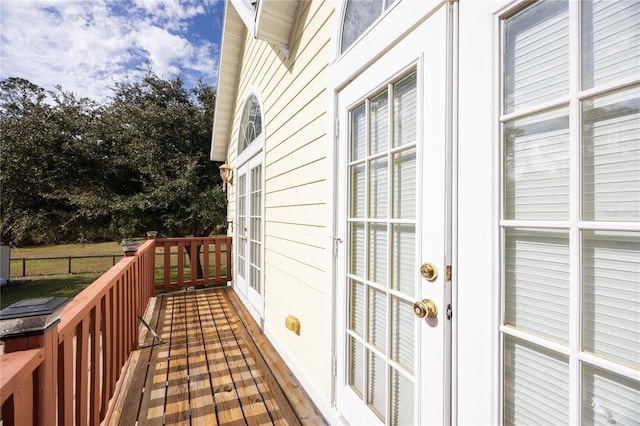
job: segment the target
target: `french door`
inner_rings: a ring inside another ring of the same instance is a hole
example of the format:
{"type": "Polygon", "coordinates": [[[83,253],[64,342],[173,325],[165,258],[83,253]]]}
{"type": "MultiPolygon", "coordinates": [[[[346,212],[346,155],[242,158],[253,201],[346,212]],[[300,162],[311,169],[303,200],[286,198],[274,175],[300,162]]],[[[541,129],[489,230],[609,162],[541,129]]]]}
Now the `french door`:
{"type": "Polygon", "coordinates": [[[249,301],[252,314],[258,317],[262,317],[263,311],[263,217],[263,177],[262,156],[259,154],[238,168],[237,207],[237,222],[238,230],[236,267],[237,271],[236,278],[238,289],[249,301]]]}
{"type": "Polygon", "coordinates": [[[339,142],[338,215],[339,233],[345,241],[338,253],[338,289],[337,372],[336,403],[339,410],[351,424],[387,425],[442,424],[449,420],[450,352],[450,329],[447,309],[450,299],[450,283],[447,278],[448,223],[446,219],[447,187],[447,93],[446,60],[447,8],[443,7],[346,86],[338,95],[339,142]],[[425,43],[424,40],[439,40],[439,43],[425,43]]]}
{"type": "Polygon", "coordinates": [[[500,123],[502,136],[502,199],[500,224],[502,281],[501,285],[502,421],[507,424],[638,424],[640,414],[640,172],[640,2],[584,1],[537,1],[500,15],[501,87],[500,123]]]}

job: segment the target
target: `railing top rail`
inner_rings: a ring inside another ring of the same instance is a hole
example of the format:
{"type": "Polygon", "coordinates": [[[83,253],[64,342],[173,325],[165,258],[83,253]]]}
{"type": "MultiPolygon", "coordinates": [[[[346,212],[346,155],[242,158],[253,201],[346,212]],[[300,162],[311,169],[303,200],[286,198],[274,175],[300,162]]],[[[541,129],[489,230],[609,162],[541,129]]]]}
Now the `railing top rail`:
{"type": "Polygon", "coordinates": [[[158,243],[173,242],[182,242],[195,241],[193,240],[200,241],[210,241],[225,240],[229,240],[233,237],[224,235],[222,236],[198,237],[186,237],[164,238],[154,240],[158,243]]]}

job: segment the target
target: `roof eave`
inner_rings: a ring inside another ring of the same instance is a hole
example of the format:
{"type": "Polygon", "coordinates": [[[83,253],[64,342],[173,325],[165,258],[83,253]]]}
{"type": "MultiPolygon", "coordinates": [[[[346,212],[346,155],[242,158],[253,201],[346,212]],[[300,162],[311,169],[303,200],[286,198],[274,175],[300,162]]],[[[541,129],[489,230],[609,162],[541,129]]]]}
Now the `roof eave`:
{"type": "Polygon", "coordinates": [[[233,116],[240,63],[240,55],[245,35],[245,26],[239,14],[230,2],[226,2],[219,66],[216,99],[210,157],[211,161],[226,161],[230,139],[233,116]]]}

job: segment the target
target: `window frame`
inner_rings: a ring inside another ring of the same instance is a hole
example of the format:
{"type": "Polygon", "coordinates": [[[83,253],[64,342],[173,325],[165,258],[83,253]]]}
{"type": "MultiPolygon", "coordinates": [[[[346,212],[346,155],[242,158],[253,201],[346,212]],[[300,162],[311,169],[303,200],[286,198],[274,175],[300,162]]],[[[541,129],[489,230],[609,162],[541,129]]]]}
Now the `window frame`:
{"type": "Polygon", "coordinates": [[[265,140],[265,132],[266,128],[264,111],[262,99],[258,91],[253,87],[247,94],[239,112],[240,116],[238,127],[237,154],[236,162],[239,167],[261,151],[265,140]],[[254,97],[257,101],[260,111],[261,132],[241,151],[240,149],[243,136],[243,118],[245,110],[254,97]]]}
{"type": "Polygon", "coordinates": [[[342,56],[351,50],[353,46],[357,45],[359,41],[365,37],[367,33],[368,33],[396,7],[403,0],[381,0],[382,12],[373,20],[369,26],[364,29],[361,33],[356,36],[349,46],[343,47],[343,41],[347,9],[349,3],[357,2],[359,0],[344,0],[341,10],[339,26],[339,35],[337,42],[338,56],[342,56]]]}
{"type": "Polygon", "coordinates": [[[534,3],[523,1],[496,14],[495,26],[498,36],[498,97],[497,122],[500,163],[498,207],[499,217],[499,257],[497,261],[500,275],[500,289],[498,293],[500,312],[498,327],[500,379],[499,394],[499,423],[505,423],[505,336],[542,347],[568,359],[569,388],[569,424],[579,424],[582,417],[583,369],[599,369],[628,378],[637,380],[638,372],[632,368],[585,351],[582,343],[583,309],[583,281],[582,277],[584,232],[596,230],[640,232],[640,223],[631,221],[623,222],[608,222],[600,220],[584,220],[583,215],[583,169],[582,150],[584,145],[582,128],[583,120],[582,104],[586,100],[640,86],[640,77],[625,78],[587,89],[582,89],[582,10],[579,2],[568,1],[569,63],[569,85],[567,94],[536,105],[517,108],[512,112],[506,112],[506,39],[505,22],[534,3]],[[505,232],[522,228],[533,229],[542,232],[548,230],[565,230],[569,237],[569,339],[566,345],[528,333],[506,324],[505,302],[506,280],[505,268],[506,246],[505,232]],[[548,220],[506,219],[506,152],[505,128],[510,122],[567,107],[569,118],[569,214],[567,220],[548,220]]]}

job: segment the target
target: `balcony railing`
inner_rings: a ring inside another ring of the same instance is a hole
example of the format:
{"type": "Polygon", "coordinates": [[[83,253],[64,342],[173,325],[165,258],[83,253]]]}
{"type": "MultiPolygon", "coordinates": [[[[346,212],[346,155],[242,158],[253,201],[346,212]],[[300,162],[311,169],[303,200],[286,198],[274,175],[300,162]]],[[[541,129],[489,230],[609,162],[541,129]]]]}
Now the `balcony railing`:
{"type": "Polygon", "coordinates": [[[156,269],[155,290],[173,289],[183,287],[199,286],[217,283],[225,283],[231,280],[231,245],[232,237],[223,237],[177,238],[156,239],[156,269]]]}
{"type": "Polygon", "coordinates": [[[59,322],[38,335],[7,338],[4,342],[4,354],[0,358],[0,396],[2,407],[0,420],[4,426],[34,424],[41,425],[58,424],[62,425],[83,424],[97,425],[109,418],[113,398],[131,354],[138,346],[138,316],[144,313],[155,290],[186,287],[226,282],[231,272],[231,237],[226,237],[201,238],[152,239],[145,242],[133,253],[125,257],[74,298],[64,309],[59,322]],[[181,254],[187,250],[187,259],[181,254]]]}

